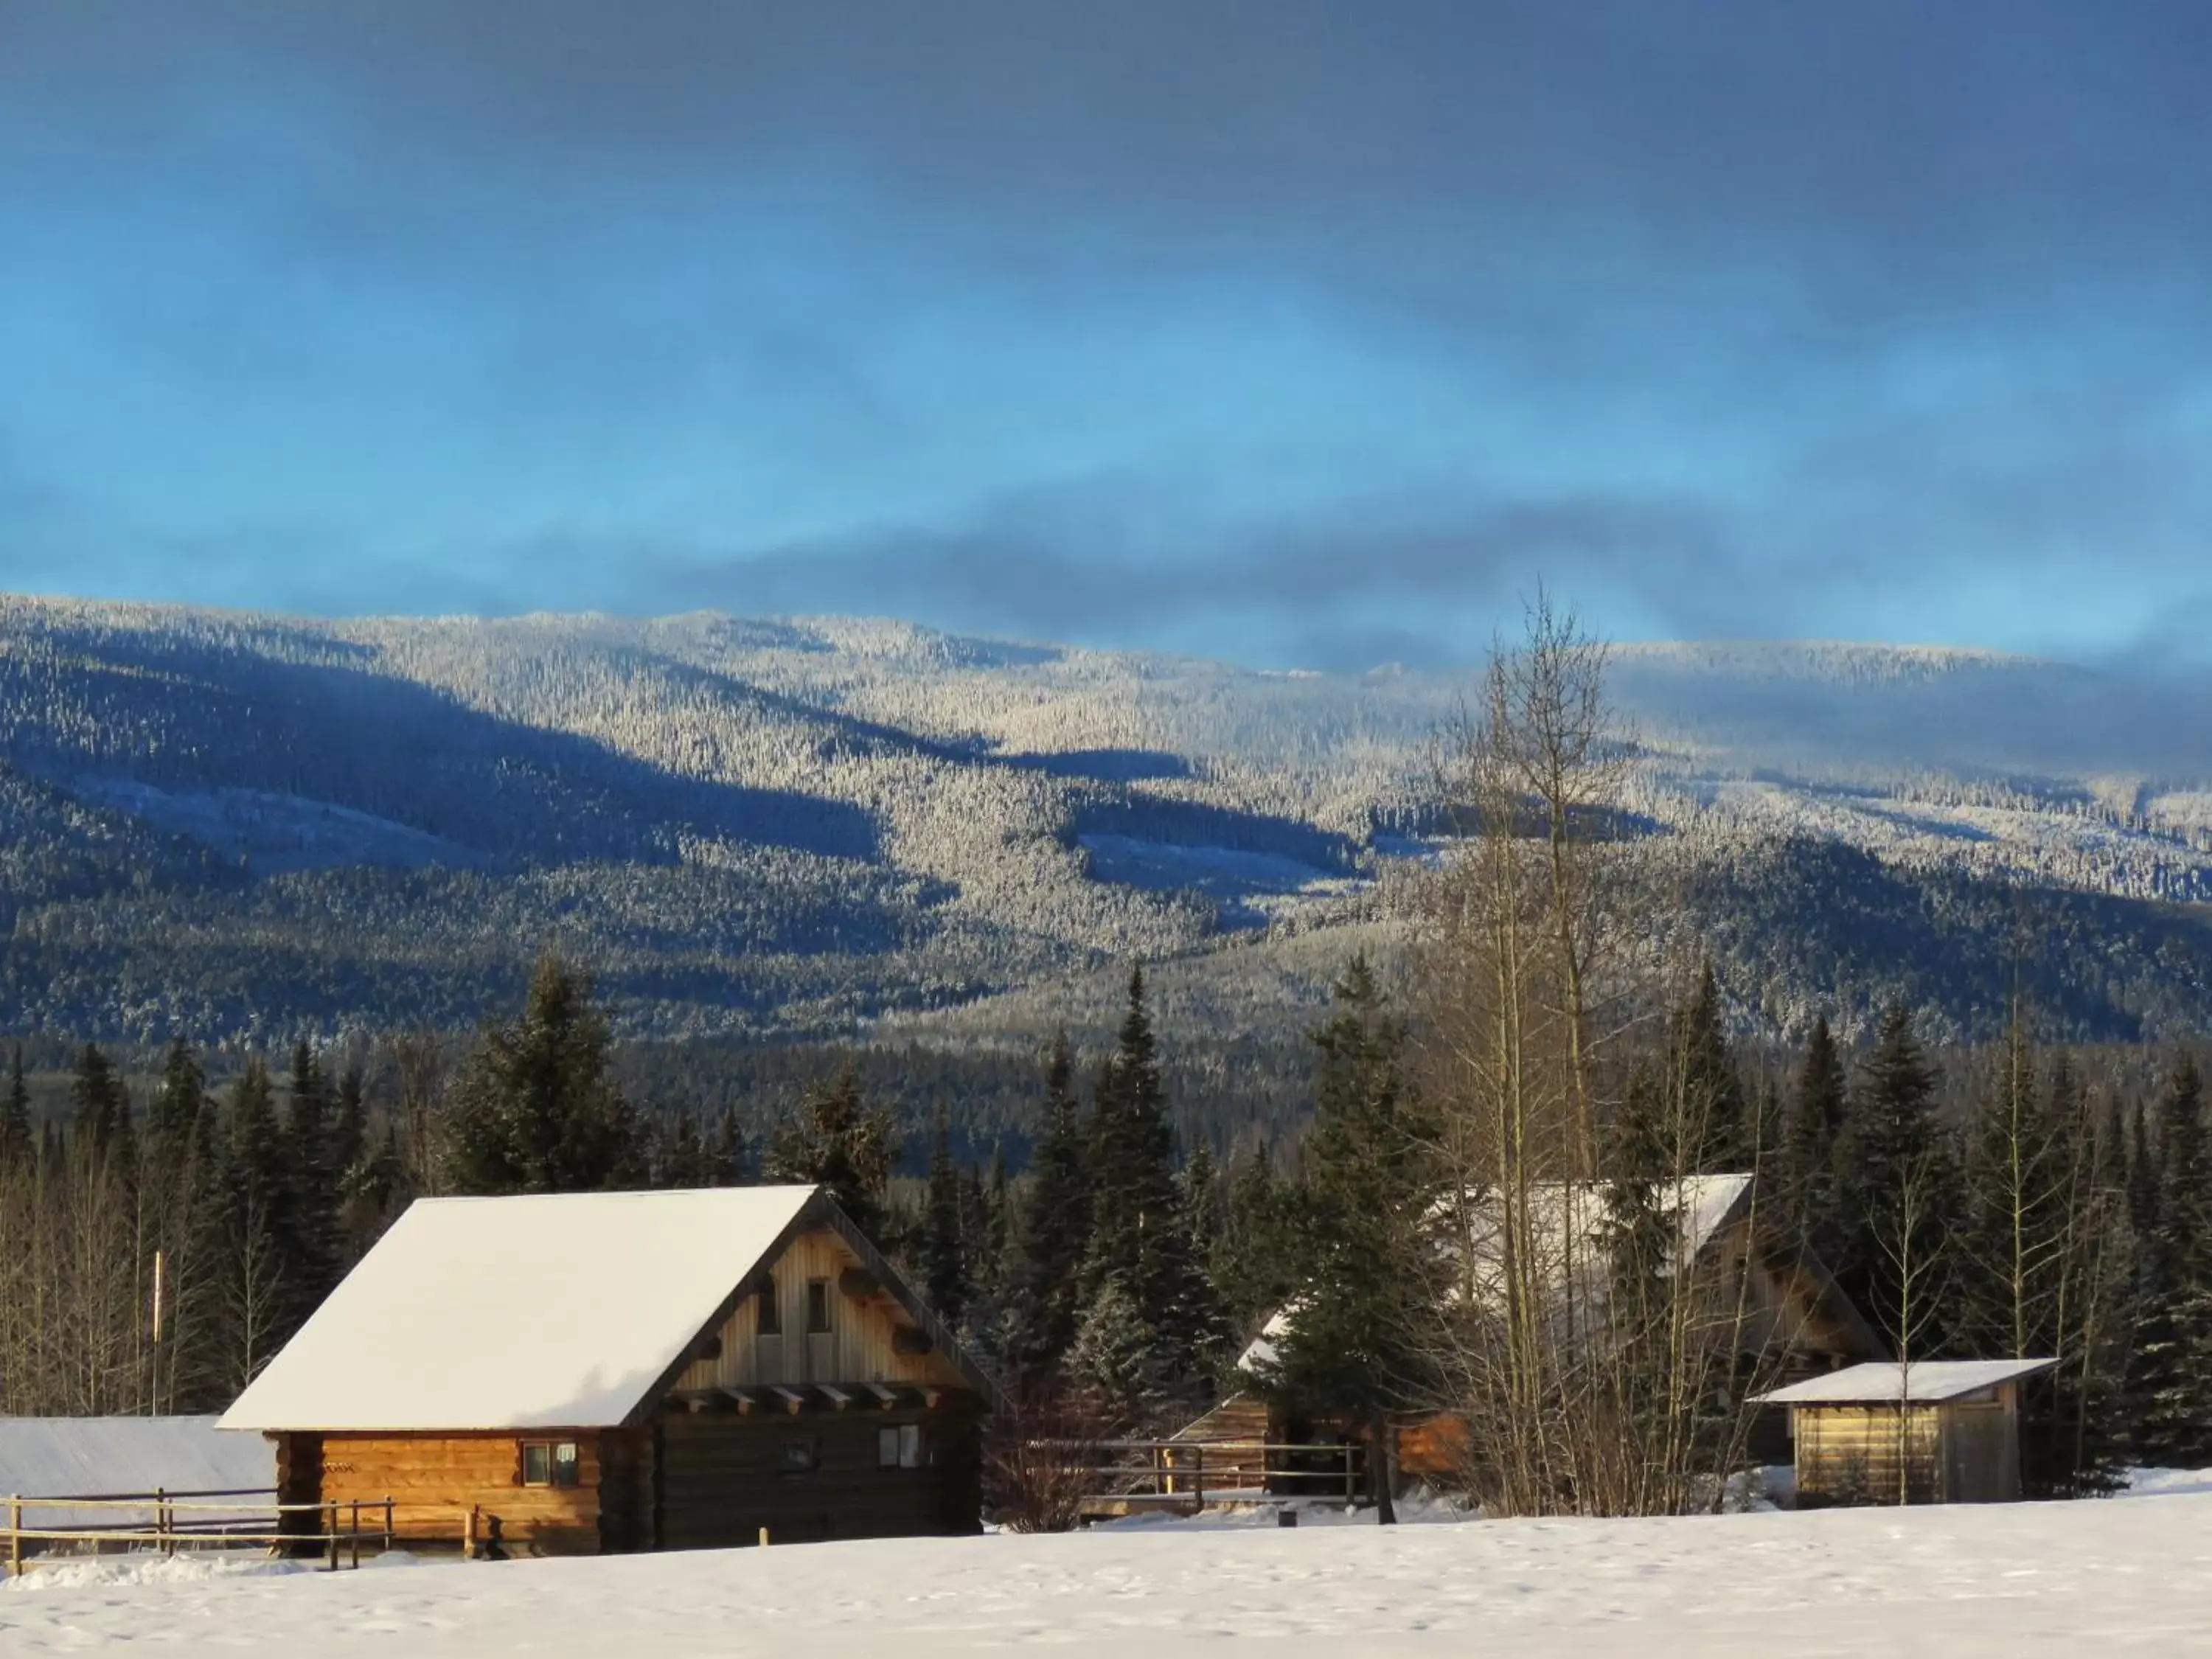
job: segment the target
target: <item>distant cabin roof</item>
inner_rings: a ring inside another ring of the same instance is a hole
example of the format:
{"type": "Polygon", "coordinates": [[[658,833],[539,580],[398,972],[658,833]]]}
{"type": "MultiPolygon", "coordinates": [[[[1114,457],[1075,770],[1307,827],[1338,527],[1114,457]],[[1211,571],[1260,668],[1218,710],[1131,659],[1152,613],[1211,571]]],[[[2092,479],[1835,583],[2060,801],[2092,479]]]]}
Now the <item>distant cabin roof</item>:
{"type": "Polygon", "coordinates": [[[2054,1358],[2020,1360],[1924,1361],[1901,1367],[1894,1362],[1864,1363],[1757,1396],[1762,1403],[1793,1405],[1897,1403],[1903,1400],[1935,1405],[2050,1370],[2059,1363],[2054,1358]]]}
{"type": "MultiPolygon", "coordinates": [[[[271,1446],[259,1438],[218,1433],[214,1416],[139,1417],[0,1417],[0,1492],[31,1497],[118,1498],[149,1494],[159,1489],[173,1493],[267,1492],[276,1485],[275,1457],[271,1446]]],[[[114,1511],[43,1508],[23,1517],[25,1527],[63,1529],[117,1521],[114,1511]]]]}
{"type": "MultiPolygon", "coordinates": [[[[1564,1282],[1571,1271],[1602,1279],[1610,1260],[1610,1182],[1539,1182],[1528,1188],[1528,1224],[1537,1256],[1534,1271],[1540,1279],[1564,1282]]],[[[1695,1260],[1748,1202],[1755,1178],[1747,1173],[1690,1174],[1651,1183],[1650,1202],[1677,1226],[1679,1258],[1685,1262],[1695,1260]]],[[[1472,1284],[1477,1302],[1486,1304],[1501,1297],[1503,1221],[1495,1192],[1469,1188],[1462,1216],[1468,1231],[1465,1243],[1474,1258],[1472,1284]]],[[[1239,1370],[1255,1375],[1280,1363],[1279,1343],[1293,1331],[1300,1299],[1294,1297],[1270,1317],[1237,1360],[1239,1370]]]]}
{"type": "Polygon", "coordinates": [[[445,1430],[617,1426],[627,1422],[740,1286],[796,1226],[817,1190],[805,1185],[680,1191],[420,1200],[412,1204],[221,1419],[222,1428],[242,1430],[445,1430]]]}

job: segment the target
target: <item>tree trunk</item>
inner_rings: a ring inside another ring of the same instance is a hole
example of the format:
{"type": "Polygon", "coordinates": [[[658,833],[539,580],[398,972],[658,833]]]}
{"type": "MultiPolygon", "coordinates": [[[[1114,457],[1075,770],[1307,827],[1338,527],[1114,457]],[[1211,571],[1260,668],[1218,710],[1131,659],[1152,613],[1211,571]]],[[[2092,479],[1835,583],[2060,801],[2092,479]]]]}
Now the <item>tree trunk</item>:
{"type": "Polygon", "coordinates": [[[1387,1415],[1377,1412],[1370,1419],[1368,1468],[1369,1488],[1375,1502],[1378,1525],[1393,1525],[1397,1522],[1393,1490],[1393,1437],[1387,1415]]]}

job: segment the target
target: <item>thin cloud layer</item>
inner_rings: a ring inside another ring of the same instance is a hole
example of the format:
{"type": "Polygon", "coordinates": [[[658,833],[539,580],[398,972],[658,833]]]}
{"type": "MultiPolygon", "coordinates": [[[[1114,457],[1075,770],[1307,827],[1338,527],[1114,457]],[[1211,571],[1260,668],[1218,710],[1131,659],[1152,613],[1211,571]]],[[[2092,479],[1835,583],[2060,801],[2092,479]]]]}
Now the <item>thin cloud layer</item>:
{"type": "Polygon", "coordinates": [[[2212,493],[2203,476],[2212,252],[2212,14],[2194,4],[1989,0],[1816,9],[1638,0],[1056,5],[393,0],[370,7],[18,0],[0,12],[0,580],[16,586],[329,610],[728,607],[894,611],[948,624],[1329,664],[1458,657],[1540,576],[1624,633],[1859,635],[2201,660],[2212,493]]]}

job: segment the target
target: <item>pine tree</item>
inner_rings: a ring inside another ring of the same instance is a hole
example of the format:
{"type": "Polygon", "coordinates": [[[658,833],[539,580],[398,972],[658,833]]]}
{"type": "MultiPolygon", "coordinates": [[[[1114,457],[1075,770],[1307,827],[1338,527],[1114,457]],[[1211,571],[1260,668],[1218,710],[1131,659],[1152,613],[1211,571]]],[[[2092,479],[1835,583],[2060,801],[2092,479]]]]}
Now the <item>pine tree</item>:
{"type": "Polygon", "coordinates": [[[1689,1002],[1676,1013],[1671,1048],[1679,1072],[1683,1120],[1695,1137],[1697,1168],[1708,1172],[1735,1172],[1749,1168],[1752,1154],[1753,1126],[1741,1078],[1725,1032],[1719,987],[1715,971],[1708,962],[1689,1002]]]}
{"type": "Polygon", "coordinates": [[[302,1323],[337,1283],[342,1267],[338,1243],[343,1170],[334,1164],[328,1100],[320,1060],[304,1039],[295,1044],[291,1058],[284,1134],[289,1192],[284,1212],[288,1225],[282,1241],[286,1258],[286,1281],[295,1301],[289,1322],[302,1323]]]}
{"type": "Polygon", "coordinates": [[[30,1113],[30,1101],[22,1046],[19,1041],[13,1047],[8,1087],[4,1098],[0,1100],[0,1171],[29,1160],[35,1147],[30,1113]]]}
{"type": "Polygon", "coordinates": [[[708,1184],[716,1187],[734,1187],[744,1183],[746,1176],[745,1144],[742,1126],[734,1103],[726,1103],[720,1115],[708,1155],[708,1184]]]}
{"type": "Polygon", "coordinates": [[[927,1297],[939,1316],[957,1328],[967,1310],[971,1286],[964,1237],[961,1170],[952,1157],[949,1115],[941,1103],[936,1115],[928,1172],[925,1211],[918,1251],[918,1261],[927,1297]]]}
{"type": "Polygon", "coordinates": [[[82,1050],[71,1080],[72,1137],[77,1147],[96,1157],[105,1157],[115,1152],[118,1136],[126,1128],[130,1109],[125,1085],[102,1051],[89,1042],[82,1050]]]}
{"type": "MultiPolygon", "coordinates": [[[[1443,1260],[1429,1224],[1444,1184],[1431,1152],[1437,1138],[1403,1080],[1401,1029],[1388,1015],[1368,963],[1356,956],[1334,988],[1335,1016],[1313,1036],[1318,1054],[1315,1115],[1302,1150],[1302,1180],[1291,1234],[1296,1290],[1267,1388],[1304,1411],[1346,1415],[1369,1424],[1374,1447],[1386,1447],[1385,1413],[1428,1397],[1428,1336],[1443,1295],[1443,1260]]],[[[1385,1458],[1373,1460],[1375,1493],[1383,1520],[1393,1519],[1385,1458]]]]}
{"type": "Polygon", "coordinates": [[[1948,1223],[1960,1210],[1960,1184],[1953,1152],[1935,1116],[1936,1072],[1913,1032],[1911,1011],[1899,1003],[1886,1012],[1874,1051],[1863,1060],[1838,1144],[1838,1279],[1897,1352],[1935,1358],[1954,1334],[1954,1287],[1947,1273],[1948,1223]]]}
{"type": "Polygon", "coordinates": [[[1123,1428],[1145,1427],[1160,1407],[1165,1382],[1159,1372],[1160,1353],[1154,1331],[1138,1299],[1123,1278],[1115,1274],[1105,1280],[1086,1304],[1066,1359],[1066,1370],[1076,1382],[1090,1390],[1109,1415],[1123,1428]]]}
{"type": "Polygon", "coordinates": [[[1109,1279],[1119,1278],[1152,1328],[1158,1334],[1176,1291],[1176,1213],[1172,1133],[1167,1117],[1155,1042],[1145,1002],[1142,971],[1133,968],[1118,1046],[1102,1068],[1094,1092],[1091,1161],[1093,1193],[1091,1237],[1082,1275],[1089,1299],[1095,1299],[1109,1279]]]}
{"type": "Polygon", "coordinates": [[[1006,1277],[1003,1349],[1007,1364],[1018,1381],[1033,1378],[1059,1364],[1075,1339],[1081,1305],[1078,1285],[1091,1231],[1091,1195],[1086,1164],[1086,1138],[1073,1085],[1073,1056],[1064,1032],[1055,1037],[1047,1069],[1042,1133],[1032,1150],[1026,1186],[1014,1200],[1006,1277]]]}
{"type": "Polygon", "coordinates": [[[2159,1103],[2159,1182],[2155,1224],[2144,1245],[2133,1392],[2138,1404],[2137,1453],[2143,1462],[2189,1468],[2212,1462],[2212,1146],[2208,1145],[2201,1076],[2192,1058],[2183,1055],[2159,1103]]]}
{"type": "Polygon", "coordinates": [[[867,1108],[861,1097],[856,1068],[848,1060],[828,1085],[817,1084],[809,1088],[795,1115],[775,1131],[764,1163],[764,1174],[770,1182],[823,1185],[864,1235],[886,1249],[893,1243],[885,1235],[889,1182],[897,1159],[897,1131],[888,1111],[867,1108]]]}
{"type": "Polygon", "coordinates": [[[1816,1019],[1785,1114],[1776,1211],[1796,1238],[1826,1255],[1834,1249],[1833,1225],[1837,1210],[1838,1146],[1847,1113],[1847,1081],[1842,1059],[1824,1012],[1816,1019]]]}
{"type": "Polygon", "coordinates": [[[441,1151],[447,1189],[465,1194],[592,1191],[638,1184],[646,1177],[641,1135],[611,1076],[611,1043],[605,1019],[593,1004],[589,977],[550,956],[537,966],[520,1019],[489,1028],[453,1088],[441,1151]]]}

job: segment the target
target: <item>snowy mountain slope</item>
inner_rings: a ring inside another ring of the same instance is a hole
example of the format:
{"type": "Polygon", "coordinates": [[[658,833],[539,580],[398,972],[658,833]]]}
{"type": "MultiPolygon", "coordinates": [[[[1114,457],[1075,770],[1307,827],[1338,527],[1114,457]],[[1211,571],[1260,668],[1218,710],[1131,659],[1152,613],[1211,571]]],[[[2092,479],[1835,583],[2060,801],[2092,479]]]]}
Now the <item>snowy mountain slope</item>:
{"type": "MultiPolygon", "coordinates": [[[[1202,660],[958,638],[893,621],[714,617],[317,621],[144,606],[0,598],[0,1023],[133,1036],[325,1030],[347,1023],[471,1023],[543,944],[562,943],[597,963],[628,1027],[659,1034],[825,1032],[879,1017],[999,1005],[1139,955],[1266,986],[1289,939],[1372,919],[1376,873],[1434,824],[1430,756],[1467,688],[1450,676],[1264,674],[1202,660]]],[[[1753,915],[1738,945],[1751,1017],[1785,1020],[1815,993],[1865,1006],[1906,967],[1941,988],[1968,981],[2020,889],[2046,896],[2075,932],[2152,939],[2158,963],[2097,965],[2074,1023],[2082,1034],[2128,1035],[2212,1012],[2212,685],[2163,684],[1989,653],[1826,645],[1624,646],[1613,665],[1615,697],[1647,760],[1633,806],[1656,831],[1689,837],[1715,869],[1787,867],[1774,889],[1819,907],[1820,847],[1865,854],[1847,878],[1891,934],[1808,951],[1806,918],[1753,915]],[[1936,883],[1947,905],[1908,914],[1936,883]]],[[[1938,1003],[1961,1026],[1983,1017],[1977,996],[1939,988],[1938,1003]]]]}
{"type": "Polygon", "coordinates": [[[1933,1655],[1965,1659],[2112,1653],[2166,1659],[2199,1653],[2212,1615],[2211,1497],[2196,1495],[2057,1504],[1850,1510],[1658,1519],[1267,1527],[1184,1522],[1114,1526],[1087,1534],[884,1540],[597,1559],[315,1571],[216,1576],[192,1561],[51,1565],[0,1591],[0,1650],[21,1657],[131,1651],[486,1659],[520,1653],[574,1659],[628,1652],[667,1659],[793,1655],[939,1659],[1037,1648],[1067,1655],[1267,1654],[1271,1659],[1509,1653],[1528,1659],[1765,1659],[1778,1650],[1829,1658],[1933,1655]]]}

